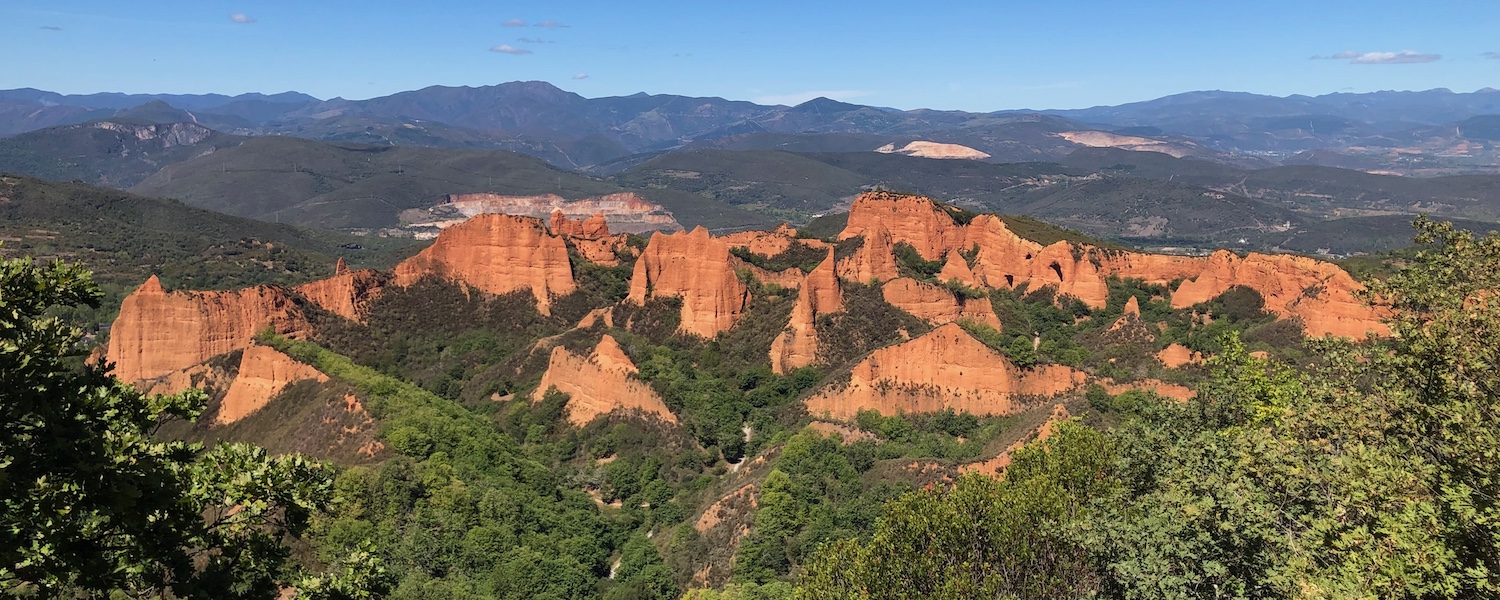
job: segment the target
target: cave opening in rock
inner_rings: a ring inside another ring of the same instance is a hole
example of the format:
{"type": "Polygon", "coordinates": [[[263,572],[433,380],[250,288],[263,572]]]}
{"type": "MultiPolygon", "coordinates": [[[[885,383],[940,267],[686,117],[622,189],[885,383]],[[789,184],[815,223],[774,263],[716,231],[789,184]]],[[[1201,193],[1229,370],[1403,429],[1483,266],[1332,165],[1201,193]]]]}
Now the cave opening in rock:
{"type": "Polygon", "coordinates": [[[1059,283],[1064,280],[1062,270],[1060,264],[1056,262],[1054,262],[1049,265],[1050,269],[1056,274],[1059,283]]]}

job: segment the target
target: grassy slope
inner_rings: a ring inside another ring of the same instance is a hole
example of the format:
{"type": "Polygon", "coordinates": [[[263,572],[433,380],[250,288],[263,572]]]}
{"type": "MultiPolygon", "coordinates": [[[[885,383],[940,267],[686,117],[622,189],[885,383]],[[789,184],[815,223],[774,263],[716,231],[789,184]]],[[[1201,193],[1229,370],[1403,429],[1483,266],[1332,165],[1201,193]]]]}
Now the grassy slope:
{"type": "Polygon", "coordinates": [[[0,176],[0,253],[81,261],[93,270],[107,293],[104,316],[110,315],[123,295],[156,272],[169,288],[228,289],[263,283],[297,283],[331,275],[336,258],[343,256],[355,267],[386,268],[415,251],[416,245],[412,240],[361,237],[255,221],[186,206],[176,201],[138,196],[122,191],[15,176],[0,176]],[[360,246],[364,249],[345,248],[345,244],[360,246]]]}
{"type": "Polygon", "coordinates": [[[137,184],[166,165],[187,160],[197,155],[239,144],[244,138],[213,131],[200,143],[189,145],[166,145],[160,139],[140,140],[128,132],[119,132],[86,125],[67,125],[29,132],[0,140],[0,172],[17,173],[59,181],[77,181],[123,188],[137,184]]]}

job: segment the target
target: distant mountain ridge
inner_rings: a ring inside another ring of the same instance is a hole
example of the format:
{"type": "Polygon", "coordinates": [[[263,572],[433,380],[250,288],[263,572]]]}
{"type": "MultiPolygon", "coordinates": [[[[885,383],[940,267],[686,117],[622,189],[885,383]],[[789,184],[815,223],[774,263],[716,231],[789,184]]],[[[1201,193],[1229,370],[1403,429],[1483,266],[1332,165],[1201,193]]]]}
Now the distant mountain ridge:
{"type": "Polygon", "coordinates": [[[869,148],[846,145],[859,138],[845,137],[838,149],[861,151],[918,141],[962,145],[990,155],[989,162],[1055,161],[1085,145],[1142,144],[1089,132],[1144,138],[1155,150],[1251,167],[1267,166],[1283,160],[1382,171],[1432,175],[1500,171],[1500,153],[1490,126],[1459,126],[1500,114],[1500,91],[1488,88],[1464,94],[1445,90],[1279,97],[1240,92],[1202,91],[1119,105],[1067,110],[942,111],[926,109],[902,110],[866,106],[819,97],[791,107],[720,98],[641,93],[590,99],[542,81],[519,81],[479,87],[433,86],[364,100],[320,99],[296,92],[273,94],[59,94],[30,88],[0,91],[0,136],[111,117],[146,104],[189,112],[192,121],[235,135],[281,135],[328,141],[516,151],[541,158],[556,166],[579,170],[646,154],[688,147],[775,147],[755,145],[769,136],[868,136],[869,148]]]}

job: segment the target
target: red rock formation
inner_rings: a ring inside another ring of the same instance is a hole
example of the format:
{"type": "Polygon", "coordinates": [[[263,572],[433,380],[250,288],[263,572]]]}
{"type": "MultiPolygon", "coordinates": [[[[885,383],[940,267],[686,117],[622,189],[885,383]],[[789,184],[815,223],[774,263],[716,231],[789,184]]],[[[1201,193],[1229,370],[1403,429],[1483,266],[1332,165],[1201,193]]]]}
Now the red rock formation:
{"type": "Polygon", "coordinates": [[[729,329],[736,323],[748,305],[749,297],[747,288],[739,279],[734,267],[738,262],[729,252],[729,246],[721,240],[712,238],[705,228],[699,227],[688,233],[654,234],[642,256],[636,261],[628,301],[641,305],[651,297],[675,296],[682,298],[681,331],[709,338],[729,329]]]}
{"type": "Polygon", "coordinates": [[[125,382],[137,382],[163,376],[195,366],[215,356],[249,347],[255,335],[268,328],[281,336],[304,337],[311,329],[305,313],[289,290],[274,286],[259,286],[231,292],[166,292],[155,275],[123,301],[119,315],[112,326],[107,357],[115,363],[114,375],[125,382]]]}
{"type": "MultiPolygon", "coordinates": [[[[773,257],[787,250],[795,243],[800,243],[796,238],[796,231],[788,225],[784,223],[771,231],[748,231],[731,233],[721,238],[731,247],[745,247],[751,252],[768,258],[773,257]]],[[[821,245],[821,240],[807,240],[821,245]]]]}
{"type": "Polygon", "coordinates": [[[1152,392],[1164,397],[1173,399],[1181,402],[1188,400],[1195,396],[1196,392],[1190,388],[1181,385],[1163,382],[1155,379],[1146,379],[1121,383],[1117,383],[1110,379],[1106,378],[1099,381],[1109,394],[1116,395],[1129,391],[1136,390],[1152,392]]]}
{"type": "Polygon", "coordinates": [[[1182,345],[1174,343],[1169,345],[1156,355],[1157,359],[1169,368],[1179,368],[1184,365],[1191,364],[1200,364],[1204,361],[1200,353],[1194,352],[1182,345]]]}
{"type": "Polygon", "coordinates": [[[773,372],[782,374],[815,363],[818,343],[815,322],[817,315],[843,311],[843,298],[841,288],[835,273],[835,261],[831,247],[826,259],[807,275],[802,285],[787,328],[773,340],[770,352],[773,372]]]}
{"type": "Polygon", "coordinates": [[[952,217],[927,198],[887,192],[867,192],[859,196],[852,205],[847,226],[840,234],[839,240],[862,235],[877,224],[889,230],[893,240],[911,244],[926,260],[939,260],[960,244],[964,237],[963,229],[955,223],[952,217]]]}
{"type": "Polygon", "coordinates": [[[308,365],[299,362],[272,348],[258,345],[244,349],[237,373],[223,399],[215,421],[218,425],[232,423],[262,408],[288,385],[295,382],[309,379],[323,382],[328,380],[328,376],[308,365]]]}
{"type": "Polygon", "coordinates": [[[350,320],[361,320],[365,307],[382,293],[387,280],[380,273],[372,270],[351,271],[341,257],[336,266],[336,272],[333,277],[296,286],[294,290],[326,310],[350,320]]]}
{"type": "Polygon", "coordinates": [[[611,236],[605,216],[601,213],[597,213],[582,220],[569,219],[561,209],[554,209],[550,217],[549,226],[552,235],[585,239],[599,239],[611,236]]]}
{"type": "Polygon", "coordinates": [[[1042,245],[1023,238],[1011,232],[1001,219],[993,215],[979,215],[967,226],[963,245],[969,248],[978,247],[979,251],[972,270],[979,282],[993,288],[1013,288],[1020,283],[1030,279],[1031,270],[1030,263],[1042,249],[1042,245]]]}
{"type": "Polygon", "coordinates": [[[591,359],[603,368],[631,374],[637,373],[638,369],[611,335],[605,334],[595,349],[591,359]]]}
{"type": "Polygon", "coordinates": [[[1107,329],[1111,332],[1118,331],[1128,326],[1133,323],[1139,323],[1141,319],[1138,300],[1135,296],[1131,296],[1124,307],[1122,315],[1107,329]]]}
{"type": "Polygon", "coordinates": [[[1266,309],[1283,316],[1297,316],[1303,320],[1307,334],[1313,337],[1327,335],[1361,338],[1369,331],[1385,336],[1390,332],[1379,320],[1379,315],[1353,295],[1362,287],[1337,265],[1299,256],[1251,254],[1243,259],[1222,249],[1211,256],[1200,275],[1189,281],[1184,281],[1172,295],[1173,308],[1183,308],[1209,300],[1238,284],[1259,290],[1264,299],[1266,309]]]}
{"type": "Polygon", "coordinates": [[[839,266],[842,278],[859,281],[895,272],[869,267],[876,258],[887,258],[886,247],[899,241],[911,244],[929,259],[949,256],[945,269],[951,275],[962,274],[950,253],[979,247],[972,271],[977,282],[992,288],[1013,288],[1025,282],[1032,291],[1050,285],[1096,309],[1104,306],[1108,296],[1107,277],[1136,278],[1156,285],[1185,280],[1173,294],[1174,309],[1210,299],[1236,284],[1256,288],[1266,297],[1268,309],[1284,317],[1300,316],[1313,336],[1328,334],[1362,338],[1365,332],[1388,333],[1378,314],[1354,298],[1360,285],[1335,265],[1302,257],[1253,254],[1243,260],[1223,250],[1208,258],[1141,254],[1060,242],[1045,247],[1015,235],[994,215],[980,215],[961,228],[928,198],[880,193],[863,194],[854,204],[842,238],[864,235],[867,244],[862,256],[848,258],[839,266]],[[888,245],[878,232],[888,227],[891,241],[888,245]]]}
{"type": "Polygon", "coordinates": [[[922,412],[935,412],[950,408],[982,416],[1011,414],[1017,410],[1016,403],[1020,398],[1053,396],[1073,389],[1084,382],[1084,373],[1059,365],[1040,366],[1030,370],[1019,369],[1003,356],[973,338],[956,324],[947,324],[911,341],[878,350],[853,368],[848,384],[826,389],[807,401],[810,414],[843,419],[853,418],[860,410],[876,410],[885,415],[922,412]]]}
{"type": "Polygon", "coordinates": [[[886,302],[933,324],[941,324],[955,322],[961,319],[971,319],[990,326],[998,331],[1001,325],[987,298],[959,299],[950,289],[921,282],[908,278],[899,278],[886,283],[881,290],[886,302]]]}
{"type": "MultiPolygon", "coordinates": [[[[888,281],[900,275],[894,259],[894,244],[891,234],[880,221],[872,221],[868,226],[860,229],[859,236],[863,238],[862,246],[852,255],[838,262],[837,267],[838,276],[844,280],[863,284],[888,281]]],[[[850,231],[846,227],[845,234],[850,231]]]]}
{"type": "Polygon", "coordinates": [[[678,422],[660,397],[650,386],[631,375],[635,367],[619,348],[613,339],[606,336],[592,355],[587,358],[573,354],[561,345],[553,347],[547,370],[533,395],[533,401],[540,401],[548,389],[553,387],[570,396],[567,406],[569,422],[582,427],[598,416],[621,410],[635,410],[655,416],[670,423],[678,422]]]}
{"type": "Polygon", "coordinates": [[[528,288],[536,298],[540,312],[548,315],[551,297],[569,294],[576,289],[564,239],[549,235],[538,219],[497,214],[485,214],[444,230],[433,244],[415,256],[397,265],[394,278],[398,285],[407,286],[427,276],[434,276],[470,285],[484,292],[498,295],[528,288]]]}
{"type": "Polygon", "coordinates": [[[944,266],[937,276],[937,281],[944,282],[957,281],[967,286],[974,287],[980,285],[965,259],[958,251],[949,251],[944,266]]]}

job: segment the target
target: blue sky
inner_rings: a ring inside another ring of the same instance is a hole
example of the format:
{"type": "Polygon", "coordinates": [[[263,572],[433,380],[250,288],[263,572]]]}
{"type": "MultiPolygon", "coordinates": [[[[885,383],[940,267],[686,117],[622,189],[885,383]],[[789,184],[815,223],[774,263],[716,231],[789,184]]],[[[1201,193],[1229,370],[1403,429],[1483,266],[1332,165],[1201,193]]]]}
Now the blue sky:
{"type": "Polygon", "coordinates": [[[545,80],[590,98],[642,91],[790,103],[820,95],[871,105],[982,111],[1021,108],[1072,108],[1142,100],[1191,90],[1220,89],[1280,95],[1445,87],[1458,91],[1500,86],[1500,1],[1197,0],[864,2],[754,1],[518,2],[266,0],[0,1],[0,88],[32,87],[68,93],[107,91],[180,93],[301,91],[320,97],[365,98],[433,85],[486,85],[515,80],[545,80]]]}

